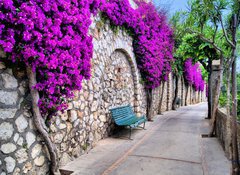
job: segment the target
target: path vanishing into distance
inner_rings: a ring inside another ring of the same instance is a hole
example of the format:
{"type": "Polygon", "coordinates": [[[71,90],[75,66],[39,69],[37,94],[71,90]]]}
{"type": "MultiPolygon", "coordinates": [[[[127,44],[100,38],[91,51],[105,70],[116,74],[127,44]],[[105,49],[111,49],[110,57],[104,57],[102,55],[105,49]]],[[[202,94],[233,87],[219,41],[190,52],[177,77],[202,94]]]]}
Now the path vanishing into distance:
{"type": "Polygon", "coordinates": [[[124,136],[128,134],[127,130],[122,131],[120,138],[116,137],[111,137],[100,141],[89,153],[82,156],[63,167],[61,169],[75,172],[72,175],[229,175],[230,173],[231,163],[225,156],[222,148],[216,138],[210,138],[202,137],[202,134],[207,134],[209,131],[209,121],[205,119],[207,111],[207,103],[200,103],[200,104],[178,108],[176,111],[169,111],[155,117],[153,122],[147,122],[146,126],[146,130],[138,129],[134,131],[132,136],[133,140],[124,139],[124,136]]]}

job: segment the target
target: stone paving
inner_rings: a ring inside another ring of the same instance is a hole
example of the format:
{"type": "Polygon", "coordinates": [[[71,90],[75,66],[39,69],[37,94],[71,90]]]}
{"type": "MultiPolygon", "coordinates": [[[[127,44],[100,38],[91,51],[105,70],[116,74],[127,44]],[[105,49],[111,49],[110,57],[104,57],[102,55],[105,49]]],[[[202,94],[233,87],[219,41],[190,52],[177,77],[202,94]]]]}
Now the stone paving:
{"type": "Polygon", "coordinates": [[[207,134],[209,130],[209,126],[208,121],[204,119],[206,115],[207,109],[206,103],[194,105],[180,108],[175,111],[164,112],[164,115],[154,117],[154,122],[148,122],[146,126],[147,130],[136,129],[132,135],[133,140],[124,139],[126,133],[122,132],[120,138],[108,138],[101,141],[90,152],[71,162],[62,168],[64,170],[74,171],[73,175],[150,175],[230,175],[230,162],[225,156],[222,148],[216,138],[202,138],[202,134],[207,134]]]}

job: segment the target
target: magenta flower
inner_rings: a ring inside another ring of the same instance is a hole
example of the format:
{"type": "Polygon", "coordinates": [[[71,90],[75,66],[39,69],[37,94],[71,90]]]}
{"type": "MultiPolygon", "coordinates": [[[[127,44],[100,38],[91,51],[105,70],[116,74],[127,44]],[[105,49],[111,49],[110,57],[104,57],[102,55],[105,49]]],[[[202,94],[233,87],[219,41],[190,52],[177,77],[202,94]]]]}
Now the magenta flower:
{"type": "Polygon", "coordinates": [[[138,65],[147,88],[155,88],[160,85],[161,81],[166,81],[171,68],[172,54],[173,45],[172,30],[167,23],[164,13],[158,13],[151,3],[138,2],[139,9],[134,10],[130,5],[128,0],[59,0],[31,0],[27,1],[5,0],[1,0],[0,5],[0,45],[12,61],[22,61],[36,71],[38,76],[37,83],[34,88],[40,92],[41,96],[39,104],[42,114],[51,115],[58,110],[64,110],[67,106],[67,98],[73,98],[73,90],[81,90],[81,80],[90,78],[91,60],[93,53],[92,37],[88,35],[88,30],[91,23],[91,14],[96,14],[99,9],[109,18],[112,24],[124,27],[130,30],[134,40],[133,45],[138,65]]]}
{"type": "Polygon", "coordinates": [[[194,64],[193,65],[192,60],[193,59],[189,58],[184,62],[184,77],[186,81],[189,85],[192,85],[195,89],[197,91],[204,91],[205,82],[202,77],[202,73],[198,63],[194,64]]]}

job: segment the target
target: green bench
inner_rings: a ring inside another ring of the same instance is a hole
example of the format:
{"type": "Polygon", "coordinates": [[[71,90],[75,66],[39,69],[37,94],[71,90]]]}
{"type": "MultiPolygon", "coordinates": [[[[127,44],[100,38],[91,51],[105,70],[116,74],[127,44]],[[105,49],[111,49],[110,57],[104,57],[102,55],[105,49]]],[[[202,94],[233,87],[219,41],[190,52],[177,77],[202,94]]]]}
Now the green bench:
{"type": "Polygon", "coordinates": [[[130,128],[129,140],[130,138],[131,140],[131,135],[133,127],[134,128],[139,127],[139,125],[143,124],[143,127],[141,128],[145,129],[146,116],[138,117],[137,117],[132,108],[130,105],[124,105],[126,106],[122,106],[111,108],[110,109],[111,115],[116,124],[116,125],[121,126],[125,126],[130,128]]]}

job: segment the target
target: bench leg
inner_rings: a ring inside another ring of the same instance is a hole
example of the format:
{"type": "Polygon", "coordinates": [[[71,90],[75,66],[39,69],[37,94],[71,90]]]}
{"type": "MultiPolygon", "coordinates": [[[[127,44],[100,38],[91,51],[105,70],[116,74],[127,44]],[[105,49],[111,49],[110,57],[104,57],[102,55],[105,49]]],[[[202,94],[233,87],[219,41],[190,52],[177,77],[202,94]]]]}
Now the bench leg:
{"type": "Polygon", "coordinates": [[[117,135],[118,139],[120,136],[120,132],[118,130],[117,135]]]}
{"type": "Polygon", "coordinates": [[[145,127],[145,123],[144,121],[143,126],[138,125],[140,126],[137,127],[145,130],[146,130],[145,127]]]}
{"type": "Polygon", "coordinates": [[[130,126],[129,138],[131,140],[132,128],[130,126]]]}

